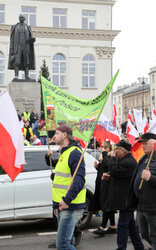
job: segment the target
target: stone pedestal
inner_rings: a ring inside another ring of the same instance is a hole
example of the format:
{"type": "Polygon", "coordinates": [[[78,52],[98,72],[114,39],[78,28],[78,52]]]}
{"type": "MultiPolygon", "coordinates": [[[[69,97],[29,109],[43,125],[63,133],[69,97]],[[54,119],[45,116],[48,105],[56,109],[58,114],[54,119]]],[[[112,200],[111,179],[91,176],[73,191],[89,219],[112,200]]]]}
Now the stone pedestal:
{"type": "Polygon", "coordinates": [[[16,109],[18,109],[20,114],[25,111],[25,108],[28,107],[30,112],[34,109],[32,108],[36,108],[36,110],[40,117],[41,101],[41,92],[40,87],[41,89],[40,83],[37,82],[32,80],[27,81],[23,80],[13,80],[8,86],[8,91],[14,103],[16,109]]]}

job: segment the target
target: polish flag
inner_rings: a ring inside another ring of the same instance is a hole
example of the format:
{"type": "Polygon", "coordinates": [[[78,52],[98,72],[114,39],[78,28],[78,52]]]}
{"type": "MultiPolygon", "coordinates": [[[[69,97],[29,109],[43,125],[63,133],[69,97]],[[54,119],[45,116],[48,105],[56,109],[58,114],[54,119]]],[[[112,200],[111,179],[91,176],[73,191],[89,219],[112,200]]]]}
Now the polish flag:
{"type": "Polygon", "coordinates": [[[143,118],[143,123],[144,133],[146,133],[149,128],[149,124],[146,117],[143,118]]]}
{"type": "Polygon", "coordinates": [[[152,115],[152,119],[156,119],[156,111],[153,107],[152,115]]]}
{"type": "Polygon", "coordinates": [[[133,124],[131,123],[130,119],[128,119],[127,126],[127,132],[126,130],[127,136],[128,138],[130,143],[131,143],[133,146],[135,142],[135,138],[138,137],[139,137],[139,135],[133,124]]]}
{"type": "Polygon", "coordinates": [[[133,112],[135,119],[136,125],[138,132],[143,134],[144,132],[142,124],[142,110],[138,110],[133,108],[133,112]]]}
{"type": "Polygon", "coordinates": [[[116,107],[115,103],[113,103],[112,117],[112,119],[114,127],[116,127],[116,118],[117,114],[116,107]]]}
{"type": "Polygon", "coordinates": [[[0,113],[0,165],[8,175],[12,181],[13,182],[18,174],[22,171],[23,171],[23,164],[25,163],[24,150],[24,142],[20,126],[15,107],[7,91],[3,91],[0,95],[0,108],[1,106],[0,113]]]}
{"type": "Polygon", "coordinates": [[[152,123],[152,124],[148,130],[146,132],[152,133],[156,134],[156,118],[152,123]]]}
{"type": "Polygon", "coordinates": [[[103,114],[101,114],[97,125],[96,126],[94,132],[94,134],[93,134],[95,137],[100,143],[105,140],[108,139],[115,143],[118,143],[120,141],[120,137],[118,132],[116,126],[113,125],[113,121],[108,120],[103,114]]]}
{"type": "Polygon", "coordinates": [[[131,124],[132,122],[132,118],[130,110],[129,109],[128,118],[129,119],[130,119],[131,124]]]}

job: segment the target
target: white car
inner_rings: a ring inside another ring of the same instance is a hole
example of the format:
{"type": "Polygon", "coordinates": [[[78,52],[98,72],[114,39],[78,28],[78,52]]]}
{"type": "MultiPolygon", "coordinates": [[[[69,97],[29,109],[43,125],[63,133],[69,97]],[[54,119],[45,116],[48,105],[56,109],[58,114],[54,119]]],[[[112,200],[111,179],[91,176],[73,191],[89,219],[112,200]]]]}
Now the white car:
{"type": "MultiPolygon", "coordinates": [[[[26,165],[24,165],[24,171],[19,174],[13,183],[11,181],[7,174],[0,174],[0,199],[1,203],[0,208],[0,221],[30,219],[53,218],[52,195],[52,181],[50,177],[51,173],[50,167],[46,165],[45,159],[45,155],[47,151],[48,147],[46,146],[32,146],[28,147],[25,147],[25,151],[26,165]]],[[[97,172],[94,167],[94,163],[96,159],[90,154],[86,152],[85,154],[87,187],[87,208],[85,209],[83,217],[79,223],[81,228],[86,227],[91,219],[92,213],[88,212],[88,206],[94,193],[95,183],[97,172]]],[[[57,152],[58,146],[51,146],[53,153],[53,158],[57,158],[58,156],[57,152]]]]}

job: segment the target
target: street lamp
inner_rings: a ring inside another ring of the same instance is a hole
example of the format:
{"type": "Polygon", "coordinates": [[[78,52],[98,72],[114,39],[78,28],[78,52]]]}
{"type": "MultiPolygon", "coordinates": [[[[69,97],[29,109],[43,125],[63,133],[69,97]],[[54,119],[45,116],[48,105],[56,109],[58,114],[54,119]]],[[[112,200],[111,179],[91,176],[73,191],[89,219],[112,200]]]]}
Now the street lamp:
{"type": "Polygon", "coordinates": [[[143,116],[144,118],[144,108],[145,110],[144,103],[144,85],[146,84],[144,80],[144,76],[143,79],[141,83],[141,84],[143,87],[143,95],[142,106],[143,116]]]}

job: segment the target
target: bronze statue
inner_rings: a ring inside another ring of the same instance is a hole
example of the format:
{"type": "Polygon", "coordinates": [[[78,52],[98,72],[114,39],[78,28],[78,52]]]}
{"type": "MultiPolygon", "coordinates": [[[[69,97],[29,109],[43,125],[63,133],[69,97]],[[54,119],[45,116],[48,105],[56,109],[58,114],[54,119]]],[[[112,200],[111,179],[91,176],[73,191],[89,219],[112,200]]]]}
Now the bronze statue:
{"type": "Polygon", "coordinates": [[[35,38],[32,37],[32,32],[30,27],[25,23],[24,24],[25,19],[24,15],[20,14],[19,17],[19,21],[17,24],[13,25],[11,29],[10,42],[10,47],[9,56],[8,69],[15,70],[15,79],[18,79],[19,74],[19,70],[24,70],[25,72],[25,79],[30,79],[29,76],[29,70],[31,69],[35,69],[35,63],[34,46],[35,38]]]}

